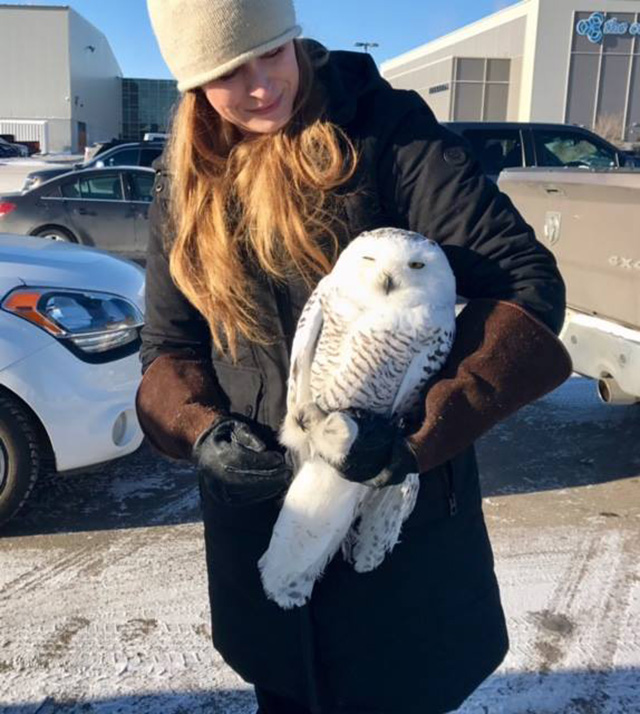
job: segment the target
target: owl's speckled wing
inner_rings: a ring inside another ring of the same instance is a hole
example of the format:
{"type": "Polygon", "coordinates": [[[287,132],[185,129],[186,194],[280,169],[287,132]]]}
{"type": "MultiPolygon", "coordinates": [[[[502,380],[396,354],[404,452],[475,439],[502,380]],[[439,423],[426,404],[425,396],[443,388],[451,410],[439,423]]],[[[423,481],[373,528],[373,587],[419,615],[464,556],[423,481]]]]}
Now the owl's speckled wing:
{"type": "Polygon", "coordinates": [[[371,325],[371,315],[354,315],[329,302],[330,294],[322,298],[324,320],[311,366],[311,395],[324,411],[363,409],[383,414],[404,413],[414,408],[429,379],[440,369],[450,348],[453,337],[453,326],[445,325],[419,324],[417,329],[401,319],[392,327],[371,325]]]}
{"type": "Polygon", "coordinates": [[[413,412],[419,405],[420,401],[424,396],[426,388],[430,380],[440,371],[446,360],[453,343],[454,333],[453,324],[451,328],[439,327],[427,328],[421,337],[421,349],[416,351],[412,360],[405,373],[394,400],[391,410],[393,414],[401,415],[413,412]]]}
{"type": "Polygon", "coordinates": [[[325,288],[326,283],[321,281],[308,299],[300,316],[292,345],[290,362],[291,366],[288,384],[287,399],[287,407],[290,412],[297,406],[311,400],[311,365],[315,355],[317,343],[322,330],[323,322],[322,306],[320,297],[325,288]]]}

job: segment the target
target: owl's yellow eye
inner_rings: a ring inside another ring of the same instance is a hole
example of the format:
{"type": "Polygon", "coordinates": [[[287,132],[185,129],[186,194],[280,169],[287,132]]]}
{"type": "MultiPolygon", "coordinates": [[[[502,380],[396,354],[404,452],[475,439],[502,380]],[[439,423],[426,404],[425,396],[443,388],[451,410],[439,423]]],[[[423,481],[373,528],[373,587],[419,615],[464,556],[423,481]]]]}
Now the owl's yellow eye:
{"type": "Polygon", "coordinates": [[[410,262],[408,266],[412,269],[421,269],[425,267],[425,264],[421,262],[410,262]]]}

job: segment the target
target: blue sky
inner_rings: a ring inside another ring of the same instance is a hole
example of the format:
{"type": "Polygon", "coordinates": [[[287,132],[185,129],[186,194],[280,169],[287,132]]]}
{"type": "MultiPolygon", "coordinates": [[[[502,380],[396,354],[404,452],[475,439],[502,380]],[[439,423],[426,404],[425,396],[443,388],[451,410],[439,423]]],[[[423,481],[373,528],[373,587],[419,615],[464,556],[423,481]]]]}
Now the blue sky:
{"type": "MultiPolygon", "coordinates": [[[[373,52],[374,59],[379,63],[483,17],[509,5],[515,4],[518,0],[446,0],[440,3],[433,0],[295,0],[299,19],[305,35],[319,40],[332,49],[352,49],[355,41],[376,41],[381,46],[373,52]]],[[[53,0],[38,0],[34,2],[13,2],[24,5],[55,5],[68,4],[105,34],[126,77],[166,78],[170,75],[157,48],[148,19],[145,0],[71,0],[66,3],[53,0]]]]}

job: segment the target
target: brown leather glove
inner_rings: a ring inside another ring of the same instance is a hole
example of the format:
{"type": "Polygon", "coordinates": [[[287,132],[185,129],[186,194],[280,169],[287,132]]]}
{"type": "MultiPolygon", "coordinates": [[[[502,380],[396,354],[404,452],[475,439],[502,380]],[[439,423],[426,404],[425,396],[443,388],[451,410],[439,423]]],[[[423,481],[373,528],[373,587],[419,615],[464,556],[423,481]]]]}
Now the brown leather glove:
{"type": "Polygon", "coordinates": [[[426,395],[424,423],[407,439],[416,454],[421,473],[427,471],[449,460],[471,444],[497,423],[524,406],[556,388],[571,375],[572,365],[568,352],[553,332],[524,309],[513,303],[479,298],[470,302],[458,317],[454,344],[445,365],[426,395]]]}
{"type": "Polygon", "coordinates": [[[191,357],[186,358],[178,353],[167,353],[159,356],[153,361],[144,374],[136,395],[136,411],[142,429],[152,446],[161,453],[174,459],[191,460],[192,447],[199,435],[224,413],[220,406],[225,399],[215,380],[211,364],[191,357]]]}

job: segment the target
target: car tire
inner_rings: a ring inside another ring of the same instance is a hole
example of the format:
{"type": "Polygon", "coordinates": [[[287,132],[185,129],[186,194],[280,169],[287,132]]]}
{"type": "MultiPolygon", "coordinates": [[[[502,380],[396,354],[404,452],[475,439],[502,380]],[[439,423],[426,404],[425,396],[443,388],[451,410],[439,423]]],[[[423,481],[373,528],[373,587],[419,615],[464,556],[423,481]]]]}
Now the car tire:
{"type": "Polygon", "coordinates": [[[33,236],[39,237],[60,242],[66,242],[77,243],[76,238],[68,231],[59,227],[45,227],[34,231],[33,236]]]}
{"type": "Polygon", "coordinates": [[[0,526],[17,512],[27,499],[39,476],[41,465],[39,442],[36,428],[33,418],[20,402],[10,395],[0,394],[0,526]]]}

